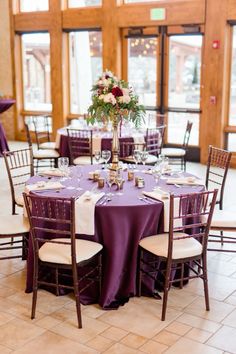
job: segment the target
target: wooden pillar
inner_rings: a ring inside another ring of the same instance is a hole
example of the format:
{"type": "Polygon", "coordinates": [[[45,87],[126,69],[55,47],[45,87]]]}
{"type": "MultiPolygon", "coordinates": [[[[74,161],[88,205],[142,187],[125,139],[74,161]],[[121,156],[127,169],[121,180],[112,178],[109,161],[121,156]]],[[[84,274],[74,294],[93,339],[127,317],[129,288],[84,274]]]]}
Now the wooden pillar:
{"type": "Polygon", "coordinates": [[[62,43],[62,19],[61,6],[60,1],[56,0],[49,0],[49,6],[51,18],[50,29],[50,43],[51,65],[51,94],[52,108],[53,130],[54,133],[65,124],[65,120],[63,108],[63,88],[62,65],[62,56],[63,52],[62,43]]]}
{"type": "Polygon", "coordinates": [[[118,26],[117,7],[117,0],[103,0],[103,22],[102,26],[103,50],[103,70],[107,69],[113,71],[120,79],[121,75],[121,41],[120,30],[118,26]]]}
{"type": "Polygon", "coordinates": [[[201,147],[201,162],[203,163],[207,162],[208,148],[209,145],[224,148],[224,133],[223,133],[225,121],[225,100],[227,99],[224,94],[225,90],[225,73],[227,65],[227,32],[228,28],[227,23],[227,6],[225,1],[220,0],[208,0],[206,3],[206,14],[205,37],[205,42],[203,58],[202,79],[202,102],[201,106],[202,110],[201,127],[200,125],[201,133],[200,145],[201,147]],[[215,49],[213,47],[213,42],[218,40],[219,48],[215,49]]]}

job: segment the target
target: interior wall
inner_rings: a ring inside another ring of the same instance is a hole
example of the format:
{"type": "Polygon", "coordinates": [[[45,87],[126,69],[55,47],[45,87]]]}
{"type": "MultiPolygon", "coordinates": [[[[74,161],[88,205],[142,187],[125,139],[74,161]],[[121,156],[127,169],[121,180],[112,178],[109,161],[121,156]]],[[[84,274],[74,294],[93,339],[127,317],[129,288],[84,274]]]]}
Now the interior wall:
{"type": "MultiPolygon", "coordinates": [[[[9,98],[13,98],[13,83],[12,62],[11,51],[10,28],[9,3],[9,0],[1,0],[0,3],[0,65],[0,94],[9,98]]],[[[0,115],[0,121],[3,125],[7,135],[7,139],[14,139],[15,135],[14,124],[14,108],[12,107],[7,111],[0,115]]]]}

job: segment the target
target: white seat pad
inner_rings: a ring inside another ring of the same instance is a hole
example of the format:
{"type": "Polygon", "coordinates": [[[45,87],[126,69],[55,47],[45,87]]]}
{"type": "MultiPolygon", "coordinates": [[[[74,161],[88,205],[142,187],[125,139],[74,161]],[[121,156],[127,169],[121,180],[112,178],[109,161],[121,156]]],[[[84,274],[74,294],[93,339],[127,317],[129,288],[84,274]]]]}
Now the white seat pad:
{"type": "MultiPolygon", "coordinates": [[[[54,263],[61,264],[71,264],[71,246],[69,245],[46,242],[39,250],[39,258],[41,261],[54,263]]],[[[90,259],[102,250],[103,246],[99,243],[91,241],[76,239],[76,262],[78,263],[90,259]]],[[[71,240],[67,238],[57,238],[53,241],[69,242],[71,240]]]]}
{"type": "Polygon", "coordinates": [[[29,226],[28,219],[26,218],[22,215],[1,215],[0,218],[0,235],[7,235],[11,236],[11,235],[24,233],[29,232],[30,227],[29,226]]]}
{"type": "Polygon", "coordinates": [[[185,156],[186,152],[184,149],[178,148],[163,148],[161,151],[162,155],[164,155],[168,157],[180,157],[185,156]]]}
{"type": "Polygon", "coordinates": [[[235,212],[223,210],[215,210],[213,214],[211,225],[211,227],[220,227],[225,228],[223,227],[230,228],[236,228],[236,210],[235,212]]]}
{"type": "Polygon", "coordinates": [[[45,143],[41,143],[39,146],[40,149],[52,149],[52,150],[56,148],[56,142],[43,142],[45,143]]]}
{"type": "MultiPolygon", "coordinates": [[[[199,241],[193,238],[184,238],[186,239],[174,240],[173,244],[173,248],[172,259],[180,259],[187,258],[199,255],[202,253],[202,246],[199,241]]],[[[165,257],[167,258],[168,248],[168,233],[163,233],[165,234],[161,234],[143,238],[140,242],[139,245],[143,248],[152,253],[158,256],[165,257]]],[[[185,233],[174,233],[175,236],[180,236],[186,235],[185,233]]]]}
{"type": "Polygon", "coordinates": [[[48,149],[49,150],[43,149],[39,149],[41,150],[37,150],[33,152],[33,157],[36,158],[43,158],[41,159],[46,158],[44,159],[51,158],[58,158],[60,156],[58,152],[56,150],[52,150],[48,149]]]}
{"type": "Polygon", "coordinates": [[[89,156],[81,156],[77,157],[77,158],[73,160],[73,163],[76,165],[91,165],[91,157],[89,156]]]}
{"type": "Polygon", "coordinates": [[[22,206],[24,205],[24,201],[22,193],[21,195],[19,195],[15,197],[15,202],[16,200],[17,205],[22,206]]]}

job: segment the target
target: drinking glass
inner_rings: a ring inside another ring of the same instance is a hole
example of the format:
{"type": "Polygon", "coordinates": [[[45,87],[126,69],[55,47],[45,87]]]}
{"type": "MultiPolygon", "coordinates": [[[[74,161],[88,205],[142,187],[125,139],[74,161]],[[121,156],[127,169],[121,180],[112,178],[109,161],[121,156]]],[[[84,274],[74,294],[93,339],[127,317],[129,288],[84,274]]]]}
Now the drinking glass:
{"type": "Polygon", "coordinates": [[[161,174],[165,174],[166,171],[168,167],[169,161],[168,157],[164,156],[162,156],[162,159],[160,164],[160,168],[161,174]]]}
{"type": "Polygon", "coordinates": [[[155,182],[156,186],[155,184],[154,190],[158,188],[158,184],[160,179],[161,173],[159,170],[154,169],[152,172],[155,182]]]}
{"type": "Polygon", "coordinates": [[[101,152],[98,150],[97,149],[94,153],[94,157],[96,161],[96,163],[98,163],[99,164],[101,156],[101,152]]]}
{"type": "Polygon", "coordinates": [[[111,156],[111,151],[107,150],[103,150],[101,156],[102,158],[105,162],[105,169],[107,169],[107,165],[109,160],[110,160],[111,156]]]}
{"type": "Polygon", "coordinates": [[[120,190],[121,187],[123,183],[123,172],[122,170],[118,170],[117,173],[116,179],[117,185],[119,189],[119,192],[115,193],[118,195],[123,195],[123,194],[120,190]]]}
{"type": "Polygon", "coordinates": [[[80,190],[84,189],[80,187],[80,183],[83,175],[82,167],[81,166],[77,166],[76,169],[76,174],[78,185],[79,186],[75,189],[80,190]]]}
{"type": "Polygon", "coordinates": [[[145,166],[145,164],[148,158],[148,152],[146,151],[142,151],[141,156],[141,160],[144,166],[145,166]]]}
{"type": "Polygon", "coordinates": [[[58,167],[59,169],[62,173],[64,177],[61,179],[62,181],[67,179],[69,172],[69,158],[67,157],[62,157],[58,158],[58,167]]]}
{"type": "Polygon", "coordinates": [[[138,163],[142,162],[141,161],[141,151],[136,149],[135,149],[133,153],[133,158],[135,162],[135,168],[137,171],[137,167],[138,163]]]}

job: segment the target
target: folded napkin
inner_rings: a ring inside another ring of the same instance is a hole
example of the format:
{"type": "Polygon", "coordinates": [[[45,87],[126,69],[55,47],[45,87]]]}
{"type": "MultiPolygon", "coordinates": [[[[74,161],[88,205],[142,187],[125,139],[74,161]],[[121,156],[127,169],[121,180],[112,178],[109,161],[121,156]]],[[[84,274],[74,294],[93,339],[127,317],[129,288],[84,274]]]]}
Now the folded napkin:
{"type": "Polygon", "coordinates": [[[186,185],[191,185],[196,186],[201,185],[205,185],[205,183],[204,181],[200,179],[196,179],[192,181],[189,181],[188,178],[190,177],[183,177],[179,178],[168,178],[166,182],[167,184],[171,184],[186,185]]]}
{"type": "Polygon", "coordinates": [[[28,185],[25,186],[25,193],[30,193],[28,192],[32,191],[49,190],[65,188],[60,182],[46,182],[43,184],[39,184],[39,183],[28,185]]]}
{"type": "Polygon", "coordinates": [[[43,171],[39,173],[39,175],[44,176],[48,176],[63,177],[64,175],[64,173],[57,168],[53,169],[48,169],[43,171]]]}
{"type": "MultiPolygon", "coordinates": [[[[143,194],[151,198],[162,201],[164,205],[164,232],[169,232],[169,220],[170,214],[169,216],[170,202],[170,197],[169,193],[166,192],[159,189],[160,190],[157,190],[149,192],[143,191],[143,194]]],[[[179,208],[179,199],[174,199],[174,211],[176,211],[175,216],[178,216],[179,208]]],[[[182,224],[181,219],[177,219],[176,218],[174,227],[178,227],[182,226],[182,224]]]]}
{"type": "Polygon", "coordinates": [[[76,233],[80,234],[93,235],[95,234],[94,220],[95,218],[95,206],[98,200],[102,198],[103,197],[105,193],[101,193],[95,194],[91,193],[89,200],[88,197],[88,192],[86,192],[78,198],[75,203],[75,229],[76,233]]]}

